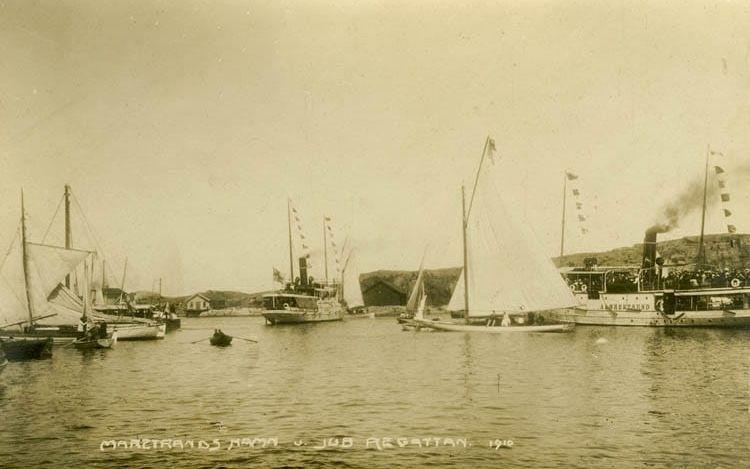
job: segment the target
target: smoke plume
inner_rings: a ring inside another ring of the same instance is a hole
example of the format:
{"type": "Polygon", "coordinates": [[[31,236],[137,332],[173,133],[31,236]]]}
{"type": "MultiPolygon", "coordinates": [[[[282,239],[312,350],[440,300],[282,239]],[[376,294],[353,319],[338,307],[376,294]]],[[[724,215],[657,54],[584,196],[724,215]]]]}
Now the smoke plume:
{"type": "MultiPolygon", "coordinates": [[[[703,204],[704,182],[704,176],[694,178],[674,199],[669,201],[659,210],[656,224],[647,230],[658,233],[664,233],[678,227],[683,218],[701,209],[703,204]]],[[[750,179],[750,166],[731,167],[732,179],[731,183],[734,188],[739,188],[750,179]]],[[[717,183],[711,179],[715,176],[711,167],[707,187],[707,207],[717,204],[719,191],[717,183]]]]}

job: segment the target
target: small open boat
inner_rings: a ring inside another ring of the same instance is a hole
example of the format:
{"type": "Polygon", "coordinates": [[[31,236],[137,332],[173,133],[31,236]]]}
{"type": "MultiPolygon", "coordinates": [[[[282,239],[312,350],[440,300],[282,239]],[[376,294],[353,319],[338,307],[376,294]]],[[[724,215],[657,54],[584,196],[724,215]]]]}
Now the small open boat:
{"type": "Polygon", "coordinates": [[[210,339],[210,344],[214,346],[225,347],[231,345],[233,337],[228,335],[217,329],[215,330],[213,335],[210,339]]]}
{"type": "Polygon", "coordinates": [[[110,348],[117,343],[117,331],[114,331],[107,333],[103,336],[98,336],[91,334],[78,339],[72,343],[76,349],[84,350],[95,349],[106,349],[110,348]]]}

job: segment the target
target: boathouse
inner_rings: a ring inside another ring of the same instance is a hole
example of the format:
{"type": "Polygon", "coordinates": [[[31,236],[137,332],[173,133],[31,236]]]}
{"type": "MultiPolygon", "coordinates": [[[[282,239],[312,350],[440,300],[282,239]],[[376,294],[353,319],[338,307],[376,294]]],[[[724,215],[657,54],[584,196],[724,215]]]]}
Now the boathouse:
{"type": "Polygon", "coordinates": [[[378,279],[362,291],[363,299],[365,306],[382,306],[405,305],[407,297],[406,293],[392,283],[382,279],[378,279]]]}

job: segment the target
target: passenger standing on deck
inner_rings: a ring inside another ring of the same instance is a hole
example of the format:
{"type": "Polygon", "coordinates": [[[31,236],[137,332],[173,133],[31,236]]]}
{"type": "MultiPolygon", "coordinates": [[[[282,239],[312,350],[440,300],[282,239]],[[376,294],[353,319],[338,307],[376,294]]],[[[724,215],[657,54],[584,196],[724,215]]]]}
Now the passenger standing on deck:
{"type": "Polygon", "coordinates": [[[507,327],[511,325],[511,322],[508,313],[506,312],[503,317],[501,324],[502,327],[507,327]]]}

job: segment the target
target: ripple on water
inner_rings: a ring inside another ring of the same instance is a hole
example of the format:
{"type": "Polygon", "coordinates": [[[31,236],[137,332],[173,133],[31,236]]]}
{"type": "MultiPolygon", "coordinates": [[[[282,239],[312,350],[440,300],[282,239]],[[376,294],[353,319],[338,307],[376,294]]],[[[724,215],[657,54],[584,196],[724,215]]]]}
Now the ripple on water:
{"type": "Polygon", "coordinates": [[[156,342],[123,342],[105,353],[81,354],[70,348],[57,348],[52,360],[10,364],[0,377],[0,459],[14,466],[153,467],[395,467],[483,467],[510,466],[545,467],[731,465],[748,459],[748,365],[750,331],[679,331],[675,333],[655,329],[580,328],[571,334],[505,337],[459,334],[421,334],[402,332],[391,318],[296,327],[266,327],[256,318],[184,319],[185,329],[156,342]],[[186,449],[98,451],[103,439],[212,439],[278,437],[279,448],[208,451],[186,449]],[[368,438],[465,438],[473,445],[467,448],[406,446],[379,450],[365,445],[368,438]],[[215,328],[260,340],[259,344],[240,342],[224,349],[189,342],[205,338],[215,328]],[[315,450],[323,437],[354,438],[352,449],[315,450]],[[498,439],[515,441],[512,449],[490,450],[490,442],[498,439]]]}

